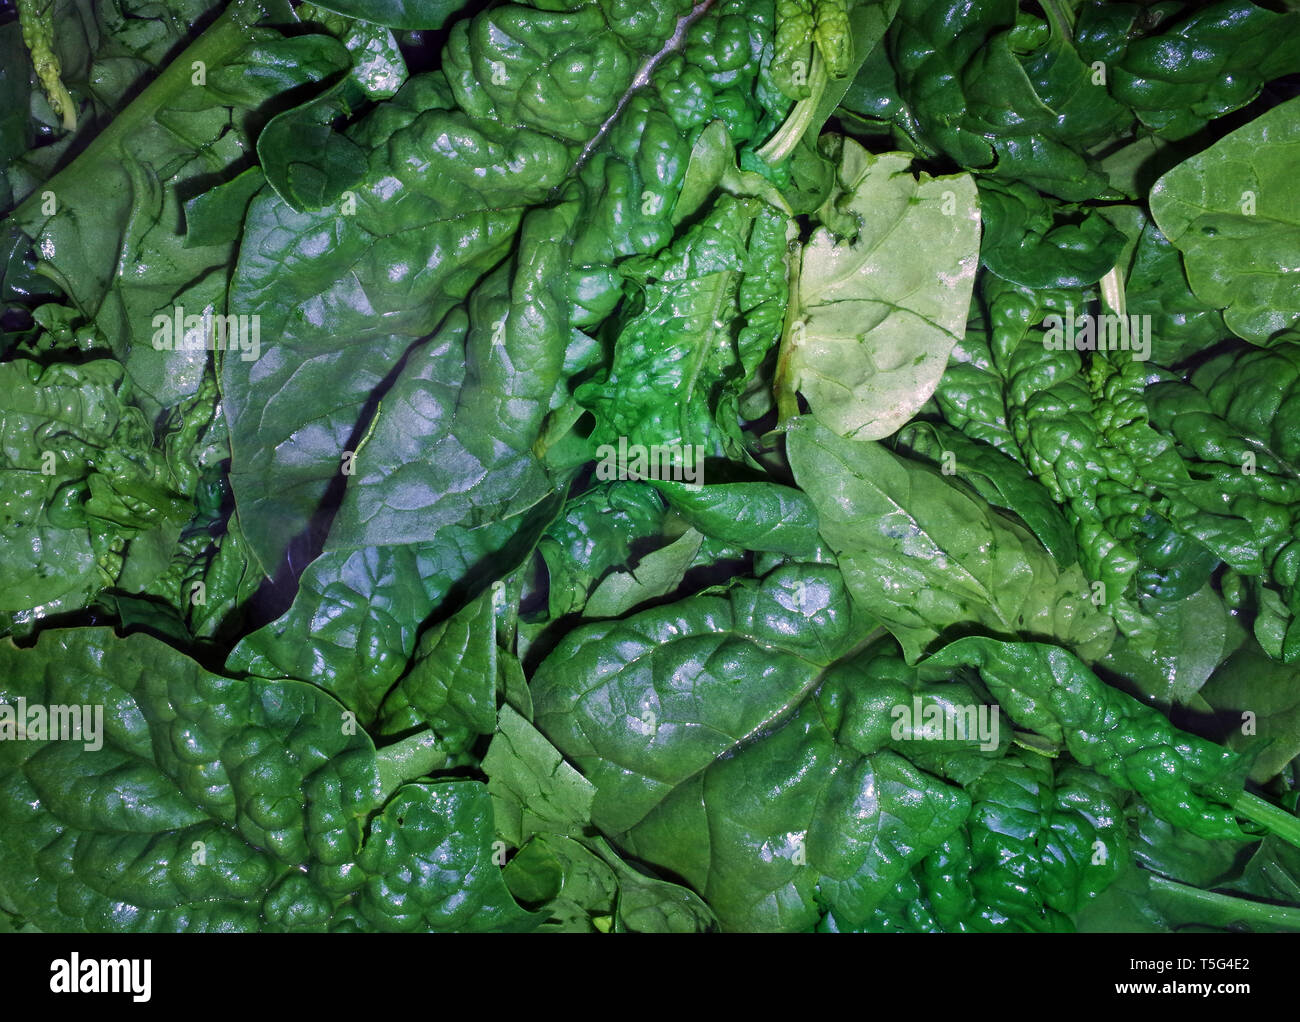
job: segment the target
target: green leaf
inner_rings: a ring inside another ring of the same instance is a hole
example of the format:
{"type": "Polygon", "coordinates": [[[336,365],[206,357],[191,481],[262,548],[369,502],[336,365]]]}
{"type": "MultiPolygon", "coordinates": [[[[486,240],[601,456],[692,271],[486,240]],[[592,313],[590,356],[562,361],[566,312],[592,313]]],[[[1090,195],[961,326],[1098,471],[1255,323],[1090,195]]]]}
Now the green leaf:
{"type": "Polygon", "coordinates": [[[1148,221],[1143,228],[1128,275],[1126,290],[1127,313],[1132,316],[1151,316],[1152,359],[1162,365],[1173,365],[1193,354],[1221,341],[1228,332],[1221,312],[1192,293],[1180,253],[1157,228],[1154,222],[1148,221]]]}
{"type": "Polygon", "coordinates": [[[697,490],[672,482],[660,482],[655,484],[669,499],[674,509],[692,526],[712,538],[748,550],[777,552],[794,557],[810,557],[820,544],[815,510],[803,491],[770,482],[713,482],[697,490]]]}
{"type": "Polygon", "coordinates": [[[630,867],[611,852],[603,841],[596,841],[596,845],[615,872],[619,883],[613,932],[686,933],[710,932],[716,928],[717,921],[712,910],[699,896],[685,887],[655,878],[630,867]]]}
{"type": "Polygon", "coordinates": [[[1079,916],[1080,929],[1085,932],[1222,932],[1231,933],[1252,932],[1273,933],[1300,931],[1300,912],[1296,908],[1218,891],[1205,890],[1165,878],[1132,865],[1118,883],[1079,916]]]}
{"type": "Polygon", "coordinates": [[[238,240],[249,203],[265,183],[265,175],[260,167],[252,167],[239,175],[196,196],[185,203],[186,247],[232,243],[238,240]]]}
{"type": "Polygon", "coordinates": [[[315,6],[350,17],[395,29],[422,30],[440,29],[468,4],[468,0],[322,0],[315,0],[315,6]]]}
{"type": "Polygon", "coordinates": [[[1132,836],[1134,858],[1145,868],[1168,878],[1203,888],[1219,887],[1239,872],[1242,860],[1250,851],[1250,844],[1239,838],[1204,838],[1172,824],[1153,813],[1149,807],[1139,802],[1129,807],[1129,830],[1132,836]]]}
{"type": "Polygon", "coordinates": [[[296,212],[321,209],[335,205],[347,190],[356,186],[364,174],[367,154],[360,146],[335,129],[336,123],[344,123],[354,115],[366,97],[360,85],[349,76],[344,78],[324,93],[303,105],[279,113],[268,122],[257,138],[258,159],[271,187],[296,212]]]}
{"type": "MultiPolygon", "coordinates": [[[[1225,0],[1181,17],[1168,31],[1133,40],[1122,56],[1110,53],[1110,87],[1116,98],[1132,107],[1142,122],[1166,139],[1182,139],[1202,129],[1208,120],[1242,107],[1254,100],[1266,82],[1300,70],[1300,61],[1291,45],[1278,45],[1279,40],[1292,40],[1300,29],[1300,11],[1275,12],[1245,0],[1225,0]]],[[[1120,25],[1121,39],[1129,29],[1120,25]]],[[[1164,19],[1153,19],[1163,27],[1164,19]]]]}
{"type": "Polygon", "coordinates": [[[521,848],[535,834],[580,836],[588,825],[595,787],[568,764],[545,737],[508,706],[502,706],[497,728],[482,764],[494,802],[497,831],[514,847],[521,848]]]}
{"type": "Polygon", "coordinates": [[[372,824],[358,864],[368,875],[356,898],[355,912],[374,930],[389,932],[524,932],[537,928],[543,917],[522,911],[510,895],[495,860],[492,800],[484,785],[471,781],[449,781],[428,785],[406,785],[400,789],[372,824]]]}
{"type": "Polygon", "coordinates": [[[1059,766],[1031,752],[999,760],[966,786],[973,804],[964,830],[946,840],[903,880],[873,914],[859,923],[839,906],[818,929],[861,929],[871,932],[991,932],[1020,931],[1057,932],[1070,929],[1070,919],[1110,884],[1129,861],[1117,792],[1097,776],[1072,766],[1059,766]]]}
{"type": "Polygon", "coordinates": [[[530,902],[545,902],[550,920],[543,930],[588,932],[702,932],[717,926],[712,911],[693,892],[629,866],[602,838],[588,835],[595,788],[561,757],[547,739],[507,706],[502,708],[498,731],[483,763],[496,807],[498,832],[521,851],[506,867],[505,879],[517,897],[530,902]]]}
{"type": "Polygon", "coordinates": [[[826,86],[810,120],[807,137],[820,131],[852,87],[859,70],[869,58],[883,52],[883,39],[900,5],[900,0],[861,0],[850,4],[848,15],[852,57],[837,78],[834,74],[826,86]]]}
{"type": "Polygon", "coordinates": [[[772,76],[777,86],[791,100],[805,99],[810,93],[808,78],[811,70],[814,17],[812,0],[782,0],[776,6],[775,34],[772,76]]]}
{"type": "Polygon", "coordinates": [[[386,99],[394,96],[408,77],[406,63],[396,38],[388,28],[371,20],[358,20],[325,10],[321,6],[308,3],[298,4],[296,14],[300,20],[319,24],[341,41],[352,55],[353,66],[349,76],[371,100],[386,99]]]}
{"type": "Polygon", "coordinates": [[[1036,189],[1074,202],[1094,198],[1107,184],[1088,149],[1124,131],[1133,116],[1092,81],[1094,74],[1057,25],[1032,37],[1016,35],[1018,5],[1010,0],[990,0],[975,6],[960,0],[904,0],[890,30],[890,45],[900,96],[912,111],[920,137],[965,167],[1027,184],[1036,189]]]}
{"type": "Polygon", "coordinates": [[[873,156],[855,142],[844,141],[836,188],[824,209],[857,224],[856,238],[839,239],[826,227],[819,228],[803,252],[796,299],[789,310],[777,386],[801,392],[820,419],[838,433],[865,441],[889,435],[909,419],[931,397],[954,347],[964,332],[979,252],[979,211],[973,179],[966,175],[914,179],[908,171],[910,157],[896,153],[873,156]],[[914,245],[916,236],[928,238],[924,247],[914,245]]]}
{"type": "Polygon", "coordinates": [[[44,369],[26,358],[0,364],[0,487],[4,491],[0,553],[7,580],[0,611],[28,610],[60,599],[68,611],[85,605],[96,591],[119,580],[128,591],[143,588],[164,569],[178,534],[194,511],[184,480],[178,479],[141,411],[130,402],[134,394],[121,365],[112,359],[91,359],[81,364],[56,364],[44,369]],[[132,541],[123,558],[123,544],[132,541]]]}
{"type": "Polygon", "coordinates": [[[978,666],[983,680],[1014,722],[1069,750],[1076,761],[1141,796],[1163,818],[1204,838],[1241,837],[1243,832],[1229,807],[1241,791],[1248,765],[1245,759],[1214,744],[1179,731],[1156,711],[1102,683],[1076,656],[1058,647],[1035,643],[1011,643],[971,636],[953,643],[927,660],[923,670],[949,671],[963,665],[978,666]]]}
{"type": "Polygon", "coordinates": [[[813,41],[826,64],[828,73],[833,78],[843,78],[849,73],[855,42],[850,30],[849,0],[815,0],[813,7],[815,18],[813,41]]]}
{"type": "Polygon", "coordinates": [[[400,678],[417,646],[421,628],[457,584],[484,584],[520,562],[556,510],[548,506],[521,522],[489,522],[444,528],[438,540],[420,544],[380,546],[324,553],[305,570],[292,606],[280,618],[243,638],[227,659],[227,669],[276,677],[309,676],[355,711],[363,722],[373,721],[386,694],[400,678]]]}
{"type": "Polygon", "coordinates": [[[585,618],[608,618],[621,616],[642,604],[665,596],[679,586],[685,573],[693,563],[704,539],[702,534],[692,529],[667,546],[646,555],[631,569],[625,572],[614,572],[606,576],[591,595],[582,611],[585,618]]]}
{"type": "Polygon", "coordinates": [[[1227,612],[1222,600],[1208,583],[1192,596],[1171,603],[1148,605],[1145,609],[1152,614],[1157,630],[1154,656],[1148,646],[1133,643],[1122,636],[1100,664],[1136,684],[1138,693],[1161,707],[1190,704],[1231,650],[1227,612]]]}
{"type": "Polygon", "coordinates": [[[260,586],[263,577],[252,564],[237,517],[232,515],[226,522],[226,532],[214,540],[215,549],[201,570],[201,579],[195,580],[185,576],[190,588],[179,590],[180,600],[187,605],[190,632],[193,636],[225,640],[241,631],[241,613],[260,586]],[[203,582],[203,602],[195,600],[194,580],[203,582]]]}
{"type": "Polygon", "coordinates": [[[637,481],[616,481],[600,484],[568,501],[561,516],[550,526],[537,547],[548,573],[548,609],[550,618],[558,619],[569,613],[581,610],[591,592],[610,569],[626,566],[634,561],[636,549],[661,543],[665,521],[664,502],[651,484],[637,481]]]}
{"type": "Polygon", "coordinates": [[[618,880],[613,870],[601,857],[575,840],[550,834],[542,834],[531,839],[505,866],[503,875],[514,896],[524,903],[545,903],[548,921],[539,928],[539,932],[611,932],[618,894],[618,880]]]}
{"type": "MultiPolygon", "coordinates": [[[[473,587],[470,569],[490,582],[522,560],[556,511],[550,500],[557,487],[533,449],[562,371],[567,335],[567,303],[555,292],[567,278],[553,272],[564,264],[574,207],[565,205],[537,212],[524,227],[517,256],[484,281],[471,298],[468,313],[452,312],[436,335],[412,352],[382,403],[371,430],[352,454],[346,489],[321,556],[304,572],[294,604],[279,620],[243,640],[228,662],[231,668],[277,677],[309,675],[370,721],[412,654],[418,630],[457,583],[473,587]]],[[[259,480],[253,499],[239,504],[242,526],[287,497],[259,480]]],[[[257,530],[264,543],[275,544],[303,520],[293,516],[257,530]]],[[[259,435],[253,445],[274,459],[284,453],[264,446],[259,435]]],[[[288,405],[286,424],[300,421],[288,405]]],[[[239,502],[239,476],[231,469],[239,502]]],[[[236,465],[243,447],[235,443],[236,465]]]]}
{"type": "Polygon", "coordinates": [[[1273,108],[1166,173],[1153,187],[1150,199],[1152,214],[1161,231],[1183,254],[1192,291],[1205,303],[1224,310],[1224,319],[1232,332],[1256,344],[1269,344],[1276,335],[1300,324],[1300,302],[1286,268],[1300,264],[1300,197],[1290,183],[1291,170],[1300,156],[1300,98],[1273,108]]]}
{"type": "Polygon", "coordinates": [[[823,668],[854,641],[852,613],[837,570],[824,565],[779,568],[759,583],[741,581],[727,591],[700,594],[674,604],[653,608],[628,618],[583,626],[571,632],[539,667],[532,680],[536,724],[597,788],[591,819],[612,833],[632,827],[679,785],[752,734],[785,718],[818,684],[823,668]]]}
{"type": "MultiPolygon", "coordinates": [[[[917,769],[901,756],[887,750],[864,755],[848,743],[859,729],[870,725],[878,677],[871,674],[869,653],[862,658],[831,669],[819,691],[802,698],[784,726],[765,731],[679,786],[622,839],[633,854],[681,875],[706,897],[725,929],[753,931],[809,930],[829,900],[855,919],[867,916],[898,880],[964,823],[971,801],[961,790],[917,769]]],[[[896,697],[880,692],[885,708],[896,697]]]]}
{"type": "MultiPolygon", "coordinates": [[[[339,477],[345,452],[355,452],[354,432],[364,404],[405,351],[444,320],[454,302],[431,295],[417,302],[403,291],[390,290],[377,307],[345,293],[357,283],[350,273],[327,303],[338,308],[327,339],[308,323],[289,325],[291,302],[317,301],[335,258],[352,264],[373,244],[379,264],[406,264],[410,259],[426,260],[412,247],[457,247],[475,277],[502,254],[498,247],[518,224],[518,213],[503,212],[438,221],[417,240],[407,231],[392,233],[375,223],[377,238],[349,225],[370,222],[363,212],[344,218],[337,209],[295,214],[271,193],[253,199],[231,293],[231,306],[258,310],[262,330],[279,337],[275,356],[262,363],[227,358],[223,365],[223,393],[231,426],[233,458],[231,480],[241,518],[255,556],[266,574],[275,574],[288,546],[320,504],[330,481],[339,477]],[[297,281],[304,291],[291,299],[287,285],[274,284],[286,264],[277,250],[332,230],[337,222],[343,237],[297,281]],[[463,246],[454,240],[464,230],[474,237],[463,246]],[[274,292],[274,308],[265,306],[274,292]]],[[[455,325],[445,328],[440,345],[416,360],[405,376],[434,364],[439,377],[423,385],[440,389],[444,402],[455,395],[464,355],[450,350],[455,325]]],[[[444,265],[429,280],[430,289],[455,267],[444,265]]],[[[481,323],[483,346],[491,339],[492,325],[481,323]]],[[[364,530],[364,518],[351,529],[364,530]]],[[[406,386],[419,389],[418,377],[406,386]]]]}
{"type": "MultiPolygon", "coordinates": [[[[30,73],[27,55],[23,45],[21,28],[16,19],[0,27],[0,96],[0,135],[0,168],[6,167],[29,148],[32,133],[29,112],[30,73]]],[[[10,201],[6,196],[0,208],[8,208],[10,201]]],[[[0,184],[0,188],[7,190],[7,186],[0,184]]]]}
{"type": "Polygon", "coordinates": [[[1028,186],[1017,183],[1007,184],[986,180],[980,185],[980,203],[987,231],[979,258],[993,273],[1013,283],[1036,289],[1071,288],[1094,284],[1116,264],[1125,240],[1097,210],[1083,211],[1078,223],[1058,223],[1065,212],[1028,186]]]}
{"type": "Polygon", "coordinates": [[[1072,529],[1045,489],[1017,462],[990,445],[972,440],[943,423],[918,422],[904,428],[898,435],[898,444],[907,451],[937,465],[945,475],[954,475],[971,485],[990,504],[1015,512],[1032,530],[1038,539],[1059,564],[1068,565],[1077,560],[1077,547],[1072,529]]]}
{"type": "Polygon", "coordinates": [[[1272,778],[1300,753],[1300,690],[1295,682],[1299,668],[1294,664],[1282,664],[1250,647],[1242,647],[1215,672],[1202,691],[1204,698],[1217,711],[1224,714],[1232,726],[1225,735],[1226,744],[1252,758],[1251,777],[1261,782],[1272,778]]]}
{"type": "Polygon", "coordinates": [[[780,127],[755,154],[766,167],[777,168],[800,149],[809,150],[849,88],[860,67],[877,46],[899,8],[898,0],[863,0],[846,3],[842,0],[791,0],[778,6],[774,57],[770,69],[774,83],[787,98],[797,100],[780,127]]]}
{"type": "Polygon", "coordinates": [[[623,264],[623,273],[643,288],[644,302],[621,326],[608,373],[576,388],[577,401],[592,411],[598,421],[592,436],[600,480],[629,475],[699,483],[703,467],[698,460],[739,446],[735,398],[778,339],[786,292],[785,269],[788,217],[761,200],[720,195],[706,214],[655,259],[623,264]],[[626,465],[616,461],[625,447],[672,455],[655,473],[631,459],[626,465]]]}
{"type": "MultiPolygon", "coordinates": [[[[316,687],[296,681],[234,680],[213,674],[159,641],[140,634],[120,640],[104,627],[45,632],[35,646],[23,649],[0,641],[0,701],[11,707],[0,725],[8,729],[0,746],[0,883],[20,914],[43,929],[58,931],[424,930],[527,929],[542,921],[515,906],[493,861],[491,799],[484,785],[468,780],[401,786],[385,807],[381,778],[401,757],[383,756],[340,704],[316,687]],[[46,716],[33,716],[33,708],[79,707],[83,715],[81,732],[41,734],[46,716]]],[[[426,772],[429,759],[418,755],[406,765],[416,775],[426,772]]]]}
{"type": "Polygon", "coordinates": [[[381,733],[396,734],[414,727],[432,727],[440,732],[447,727],[467,729],[471,734],[489,734],[496,725],[496,687],[499,668],[498,659],[509,655],[498,648],[495,622],[496,586],[487,590],[453,616],[429,628],[421,637],[407,673],[384,699],[377,717],[381,733]]]}
{"type": "Polygon", "coordinates": [[[796,479],[817,506],[822,536],[836,555],[854,598],[894,634],[912,662],[942,636],[976,629],[1007,637],[1039,635],[1083,650],[1086,657],[1103,654],[1110,644],[1114,627],[1091,604],[1078,566],[1060,567],[1026,529],[995,512],[983,499],[922,464],[897,457],[879,444],[842,439],[810,416],[793,422],[786,443],[796,479]]]}
{"type": "Polygon", "coordinates": [[[1231,886],[1259,898],[1300,906],[1300,852],[1293,846],[1271,835],[1263,840],[1245,867],[1239,880],[1231,886]]]}
{"type": "Polygon", "coordinates": [[[1152,135],[1140,137],[1106,156],[1101,163],[1101,169],[1106,175],[1112,189],[1131,199],[1143,199],[1149,193],[1151,185],[1164,173],[1190,154],[1183,146],[1178,146],[1152,135]]]}

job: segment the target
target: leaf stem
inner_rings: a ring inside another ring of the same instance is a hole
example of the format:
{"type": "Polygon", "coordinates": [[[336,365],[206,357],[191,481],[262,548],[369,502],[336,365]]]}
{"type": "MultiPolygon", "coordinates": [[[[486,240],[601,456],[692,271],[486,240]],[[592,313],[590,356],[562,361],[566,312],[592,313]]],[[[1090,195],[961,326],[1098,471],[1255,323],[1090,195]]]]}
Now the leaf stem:
{"type": "Polygon", "coordinates": [[[1265,925],[1274,929],[1281,927],[1300,931],[1300,908],[1284,906],[1197,888],[1162,877],[1154,875],[1149,878],[1149,887],[1179,899],[1224,912],[1242,921],[1265,925]]]}
{"type": "Polygon", "coordinates": [[[791,379],[791,360],[798,341],[794,335],[802,333],[801,311],[799,297],[802,246],[796,242],[791,244],[787,253],[788,271],[788,295],[786,315],[773,382],[773,390],[777,405],[779,423],[783,425],[798,415],[799,411],[795,388],[791,379]]]}
{"type": "Polygon", "coordinates": [[[1073,30],[1075,22],[1075,16],[1072,8],[1061,0],[1041,0],[1041,5],[1054,32],[1060,35],[1066,43],[1073,43],[1073,30]]]}
{"type": "Polygon", "coordinates": [[[1244,790],[1233,800],[1232,809],[1239,815],[1263,827],[1279,838],[1295,846],[1300,848],[1300,818],[1260,797],[1244,790]]]}
{"type": "Polygon", "coordinates": [[[770,166],[777,166],[790,155],[813,121],[822,95],[828,82],[825,65],[819,53],[814,47],[809,78],[810,95],[796,103],[785,121],[773,136],[757,151],[757,155],[770,166]]]}
{"type": "Polygon", "coordinates": [[[1122,273],[1119,266],[1115,266],[1100,280],[1099,285],[1100,294],[1103,305],[1114,314],[1126,320],[1126,296],[1122,273]]]}

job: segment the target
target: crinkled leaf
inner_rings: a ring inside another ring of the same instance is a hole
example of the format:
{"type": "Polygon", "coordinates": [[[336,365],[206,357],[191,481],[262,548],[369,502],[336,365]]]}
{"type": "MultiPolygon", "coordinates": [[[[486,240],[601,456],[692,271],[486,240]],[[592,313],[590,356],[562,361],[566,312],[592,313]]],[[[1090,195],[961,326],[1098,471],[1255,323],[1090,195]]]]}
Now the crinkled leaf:
{"type": "Polygon", "coordinates": [[[1139,794],[1161,817],[1204,837],[1240,837],[1243,833],[1229,806],[1242,787],[1248,767],[1248,760],[1219,746],[1180,731],[1155,710],[1104,684],[1074,655],[1056,646],[970,637],[944,648],[927,661],[924,670],[948,671],[963,665],[977,666],[985,683],[1016,723],[1067,749],[1079,763],[1139,794]]]}
{"type": "Polygon", "coordinates": [[[388,930],[520,929],[540,923],[513,904],[492,856],[491,800],[485,787],[471,780],[402,786],[376,819],[383,802],[384,757],[338,703],[317,687],[295,681],[235,680],[213,674],[158,640],[141,635],[118,639],[109,628],[46,632],[31,649],[0,642],[0,700],[11,706],[82,707],[103,712],[69,740],[43,741],[30,714],[23,720],[24,736],[0,742],[1,884],[20,912],[45,929],[72,932],[115,930],[157,931],[314,930],[365,928],[388,930]]]}

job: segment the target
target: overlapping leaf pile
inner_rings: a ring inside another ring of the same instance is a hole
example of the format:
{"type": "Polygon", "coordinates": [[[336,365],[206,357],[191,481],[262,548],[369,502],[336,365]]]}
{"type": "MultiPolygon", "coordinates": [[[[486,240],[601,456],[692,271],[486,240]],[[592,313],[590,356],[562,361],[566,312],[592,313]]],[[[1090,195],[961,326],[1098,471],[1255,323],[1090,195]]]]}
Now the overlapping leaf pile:
{"type": "Polygon", "coordinates": [[[1300,929],[1296,671],[1300,648],[1300,309],[1290,274],[1300,262],[1300,97],[1300,16],[1251,4],[870,0],[212,3],[20,1],[0,9],[0,904],[0,929],[390,931],[1300,929]]]}

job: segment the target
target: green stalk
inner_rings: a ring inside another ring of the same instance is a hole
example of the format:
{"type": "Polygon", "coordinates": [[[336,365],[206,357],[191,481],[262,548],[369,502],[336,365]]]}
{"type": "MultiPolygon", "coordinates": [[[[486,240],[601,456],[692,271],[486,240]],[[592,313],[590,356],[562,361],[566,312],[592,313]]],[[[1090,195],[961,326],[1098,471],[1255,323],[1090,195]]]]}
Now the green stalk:
{"type": "Polygon", "coordinates": [[[1150,889],[1161,892],[1187,903],[1195,904],[1235,920],[1244,921],[1273,930],[1281,928],[1300,931],[1300,908],[1282,906],[1204,890],[1154,875],[1149,880],[1150,889]]]}
{"type": "Polygon", "coordinates": [[[1126,296],[1121,269],[1117,266],[1111,269],[1099,282],[1099,287],[1102,304],[1110,312],[1126,320],[1126,296]]]}
{"type": "Polygon", "coordinates": [[[1041,4],[1052,28],[1053,33],[1058,35],[1068,43],[1073,42],[1073,30],[1075,22],[1075,14],[1070,5],[1060,0],[1041,0],[1041,4]]]}
{"type": "Polygon", "coordinates": [[[1300,818],[1256,795],[1244,791],[1231,803],[1235,813],[1265,828],[1272,834],[1294,846],[1300,847],[1300,818]]]}
{"type": "Polygon", "coordinates": [[[757,151],[757,155],[770,166],[777,166],[790,155],[813,121],[822,95],[828,82],[825,66],[820,55],[814,47],[809,76],[810,95],[796,103],[787,119],[773,136],[757,151]]]}
{"type": "Polygon", "coordinates": [[[798,243],[792,243],[787,251],[789,292],[786,315],[773,382],[773,388],[777,406],[779,423],[783,425],[798,415],[798,403],[795,389],[790,378],[790,363],[796,344],[794,337],[801,315],[799,295],[802,248],[798,243]]]}

